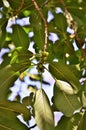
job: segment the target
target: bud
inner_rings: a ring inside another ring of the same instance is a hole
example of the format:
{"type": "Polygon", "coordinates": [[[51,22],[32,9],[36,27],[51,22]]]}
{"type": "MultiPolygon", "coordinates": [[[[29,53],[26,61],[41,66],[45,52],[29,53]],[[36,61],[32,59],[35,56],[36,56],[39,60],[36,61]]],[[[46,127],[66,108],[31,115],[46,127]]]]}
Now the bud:
{"type": "Polygon", "coordinates": [[[10,6],[9,2],[7,0],[3,0],[3,3],[5,7],[9,8],[10,6]]]}

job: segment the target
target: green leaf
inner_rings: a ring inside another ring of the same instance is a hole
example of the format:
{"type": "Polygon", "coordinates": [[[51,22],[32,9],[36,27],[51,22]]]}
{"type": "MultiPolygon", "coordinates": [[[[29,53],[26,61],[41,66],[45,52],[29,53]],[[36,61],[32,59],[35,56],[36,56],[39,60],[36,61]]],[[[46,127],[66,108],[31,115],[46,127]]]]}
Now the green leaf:
{"type": "Polygon", "coordinates": [[[21,122],[17,119],[16,115],[17,116],[16,112],[14,112],[10,109],[6,109],[6,108],[0,106],[0,129],[3,130],[29,130],[29,128],[27,128],[24,124],[20,123],[21,122]],[[5,113],[6,113],[6,114],[5,115],[5,113]]]}
{"type": "Polygon", "coordinates": [[[18,25],[14,25],[12,26],[13,30],[12,37],[12,41],[13,41],[16,47],[22,46],[24,48],[28,49],[29,45],[29,41],[28,34],[26,34],[26,33],[22,27],[18,25]]]}
{"type": "Polygon", "coordinates": [[[2,57],[3,58],[3,62],[1,63],[0,68],[1,69],[9,64],[10,64],[10,59],[8,55],[9,55],[9,53],[5,53],[2,57]]]}
{"type": "Polygon", "coordinates": [[[73,116],[69,118],[64,116],[62,117],[55,129],[56,130],[65,130],[63,129],[68,130],[85,130],[86,129],[85,125],[86,117],[86,113],[80,112],[73,115],[73,116]]]}
{"type": "MultiPolygon", "coordinates": [[[[84,113],[80,113],[82,112],[78,113],[77,113],[72,116],[73,117],[68,117],[62,116],[62,117],[58,123],[58,124],[55,129],[56,130],[65,130],[63,129],[68,130],[79,130],[80,125],[83,119],[84,113]]],[[[82,130],[84,127],[83,125],[82,130]]],[[[84,125],[85,125],[85,124],[84,123],[84,125]]]]}
{"type": "Polygon", "coordinates": [[[55,128],[55,130],[67,130],[67,124],[70,118],[68,117],[62,116],[59,122],[58,123],[58,124],[55,128]]]}
{"type": "Polygon", "coordinates": [[[45,41],[44,42],[45,36],[44,31],[45,33],[44,28],[44,24],[42,20],[37,11],[33,11],[31,14],[31,25],[33,29],[34,33],[34,38],[33,38],[35,42],[35,49],[40,50],[44,49],[43,48],[44,43],[45,41]],[[34,21],[34,19],[35,19],[35,20],[34,21]]]}
{"type": "Polygon", "coordinates": [[[82,118],[78,120],[80,120],[80,121],[78,125],[78,126],[77,130],[85,130],[86,128],[86,112],[82,114],[82,118]]]}
{"type": "Polygon", "coordinates": [[[3,5],[3,2],[1,0],[0,2],[0,7],[4,6],[3,5]]]}
{"type": "MultiPolygon", "coordinates": [[[[30,11],[35,10],[33,2],[31,0],[27,1],[29,0],[25,0],[23,6],[23,7],[19,13],[21,13],[25,10],[32,10],[30,11]]],[[[21,0],[16,1],[12,0],[10,0],[12,1],[8,0],[11,6],[15,11],[19,8],[21,4],[21,0]]],[[[37,0],[38,5],[41,6],[45,1],[46,0],[37,0]]]]}
{"type": "Polygon", "coordinates": [[[23,64],[28,64],[28,66],[31,62],[30,59],[33,55],[33,53],[28,50],[21,47],[18,47],[12,51],[11,54],[11,61],[10,62],[12,66],[14,63],[18,64],[18,62],[20,66],[23,64]]]}
{"type": "Polygon", "coordinates": [[[19,102],[15,101],[11,101],[13,102],[6,100],[2,100],[4,101],[0,101],[0,107],[7,110],[11,110],[11,111],[16,113],[18,116],[18,114],[22,114],[25,120],[28,121],[26,120],[30,119],[31,114],[30,116],[30,110],[24,106],[24,105],[19,102]]]}
{"type": "Polygon", "coordinates": [[[54,16],[54,19],[50,22],[48,23],[49,29],[50,32],[54,32],[58,34],[60,37],[64,37],[65,38],[66,33],[67,35],[67,28],[68,24],[67,26],[67,21],[63,13],[59,13],[57,14],[52,12],[54,16]]]}
{"type": "MultiPolygon", "coordinates": [[[[1,11],[0,14],[2,18],[0,18],[0,50],[3,46],[4,47],[5,40],[6,36],[6,32],[7,20],[6,16],[4,14],[3,15],[1,11]]],[[[3,9],[2,8],[2,10],[3,10],[3,9]]]]}
{"type": "Polygon", "coordinates": [[[6,26],[4,24],[0,29],[0,47],[1,49],[4,45],[5,40],[6,36],[6,26]]]}
{"type": "MultiPolygon", "coordinates": [[[[28,96],[23,98],[22,103],[26,106],[32,105],[33,101],[33,93],[31,93],[30,96],[28,96]]],[[[29,90],[30,90],[30,89],[29,88],[29,90]]]]}
{"type": "Polygon", "coordinates": [[[52,62],[54,63],[50,63],[49,68],[49,70],[53,77],[56,79],[62,80],[68,82],[73,88],[77,93],[78,91],[80,88],[79,89],[80,85],[79,80],[74,73],[73,73],[68,65],[58,62],[59,63],[56,62],[52,62]]]}
{"type": "Polygon", "coordinates": [[[75,92],[71,85],[64,81],[58,80],[55,79],[56,83],[56,85],[59,89],[67,94],[73,95],[71,94],[76,94],[76,90],[75,92]]]}
{"type": "Polygon", "coordinates": [[[7,101],[7,97],[9,90],[9,88],[13,85],[14,81],[18,78],[19,74],[17,70],[15,71],[14,72],[11,65],[9,65],[1,69],[0,70],[0,107],[6,109],[6,110],[10,109],[14,112],[20,113],[21,114],[22,113],[26,121],[29,117],[30,119],[30,113],[29,109],[28,109],[21,104],[17,102],[11,102],[7,101]]]}
{"type": "Polygon", "coordinates": [[[76,21],[78,25],[79,26],[83,24],[86,20],[85,13],[86,15],[86,7],[85,9],[86,5],[86,2],[84,1],[79,3],[78,1],[69,1],[71,2],[66,2],[67,6],[68,9],[73,17],[74,21],[76,21]],[[83,13],[83,17],[82,15],[83,13]]]}
{"type": "Polygon", "coordinates": [[[34,106],[35,112],[35,119],[37,124],[40,129],[41,130],[54,130],[54,121],[53,116],[50,105],[49,100],[47,96],[44,91],[44,90],[41,89],[36,92],[36,97],[34,106]]]}
{"type": "Polygon", "coordinates": [[[1,69],[0,70],[0,101],[6,100],[7,94],[9,90],[9,86],[10,88],[12,84],[13,86],[14,81],[18,78],[19,75],[18,72],[14,72],[12,69],[11,65],[7,65],[7,66],[1,69]]]}
{"type": "Polygon", "coordinates": [[[86,92],[84,90],[82,93],[82,103],[84,108],[86,108],[86,92]]]}
{"type": "Polygon", "coordinates": [[[27,61],[25,62],[26,61],[18,63],[13,63],[12,65],[8,65],[2,68],[1,66],[0,71],[0,91],[1,89],[0,94],[0,100],[2,100],[2,101],[6,99],[7,94],[9,90],[9,87],[11,87],[16,79],[19,77],[20,73],[21,71],[22,73],[25,69],[29,68],[31,61],[30,63],[28,59],[28,63],[27,61]]]}
{"type": "MultiPolygon", "coordinates": [[[[25,54],[25,53],[22,53],[18,55],[18,58],[14,59],[15,58],[15,56],[13,57],[12,62],[14,61],[16,61],[16,63],[15,62],[11,64],[12,68],[14,71],[19,71],[20,73],[24,71],[30,67],[31,63],[30,59],[29,59],[29,56],[30,56],[29,53],[25,54]]],[[[30,54],[31,54],[31,53],[30,54]]]]}
{"type": "Polygon", "coordinates": [[[55,14],[55,26],[57,27],[57,31],[61,33],[66,33],[67,26],[67,22],[65,16],[61,13],[57,14],[55,14]]]}
{"type": "Polygon", "coordinates": [[[54,105],[56,106],[57,110],[60,110],[63,114],[64,112],[64,115],[69,117],[72,116],[73,112],[78,109],[80,109],[81,105],[80,100],[79,100],[77,95],[71,95],[64,93],[66,92],[60,91],[55,85],[54,87],[54,105]]]}

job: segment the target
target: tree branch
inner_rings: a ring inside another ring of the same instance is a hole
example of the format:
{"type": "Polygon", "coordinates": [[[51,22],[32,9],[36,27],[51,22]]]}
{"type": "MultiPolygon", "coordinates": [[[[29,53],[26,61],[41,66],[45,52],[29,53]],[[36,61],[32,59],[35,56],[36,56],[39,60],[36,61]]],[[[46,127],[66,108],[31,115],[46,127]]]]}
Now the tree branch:
{"type": "Polygon", "coordinates": [[[15,12],[15,15],[19,15],[18,14],[21,10],[24,4],[25,0],[22,0],[18,8],[15,12]]]}
{"type": "Polygon", "coordinates": [[[84,41],[80,38],[79,37],[77,32],[77,28],[75,22],[72,17],[68,10],[67,9],[66,5],[65,4],[64,0],[60,0],[63,6],[65,12],[65,16],[67,19],[67,21],[69,25],[74,31],[75,39],[77,43],[76,43],[79,48],[80,49],[81,49],[82,54],[84,58],[85,60],[86,58],[86,53],[82,48],[82,47],[84,43],[84,41]]]}
{"type": "Polygon", "coordinates": [[[48,27],[47,22],[43,14],[36,1],[34,0],[32,0],[33,3],[36,9],[40,15],[44,23],[45,29],[45,38],[44,51],[48,50],[47,49],[48,43],[48,27]]]}

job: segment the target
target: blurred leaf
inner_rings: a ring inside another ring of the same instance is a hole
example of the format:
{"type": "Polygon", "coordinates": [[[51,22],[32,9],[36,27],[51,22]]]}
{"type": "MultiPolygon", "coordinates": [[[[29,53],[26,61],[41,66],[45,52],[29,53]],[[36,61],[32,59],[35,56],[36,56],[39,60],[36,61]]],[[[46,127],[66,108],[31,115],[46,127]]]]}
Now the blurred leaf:
{"type": "Polygon", "coordinates": [[[10,88],[12,84],[13,86],[14,81],[18,78],[19,75],[17,71],[15,72],[13,71],[11,66],[9,65],[1,69],[0,70],[0,91],[1,89],[0,94],[0,101],[2,101],[6,100],[7,94],[9,90],[9,86],[10,88]]]}
{"type": "Polygon", "coordinates": [[[70,12],[74,19],[74,22],[75,20],[78,25],[79,26],[83,24],[86,20],[85,13],[86,15],[86,7],[85,9],[86,5],[86,2],[85,1],[81,2],[80,2],[73,0],[75,1],[66,2],[66,5],[69,12],[70,12]],[[83,13],[83,17],[82,15],[83,13]]]}
{"type": "Polygon", "coordinates": [[[29,63],[30,61],[30,59],[33,55],[34,54],[30,51],[21,47],[18,47],[14,49],[11,53],[11,63],[10,61],[11,64],[16,63],[18,63],[23,64],[21,63],[25,64],[23,63],[29,63]]]}
{"type": "Polygon", "coordinates": [[[18,70],[14,71],[13,70],[11,65],[9,65],[1,69],[0,70],[0,107],[3,108],[4,107],[6,109],[14,109],[11,111],[24,114],[25,119],[30,118],[30,114],[29,110],[27,110],[26,106],[24,109],[24,106],[22,104],[14,102],[9,102],[7,101],[7,97],[9,90],[9,88],[13,85],[14,81],[18,78],[19,75],[18,70]]]}
{"type": "Polygon", "coordinates": [[[3,2],[1,0],[0,2],[0,7],[4,6],[3,5],[3,2]]]}
{"type": "MultiPolygon", "coordinates": [[[[31,91],[30,96],[27,96],[22,99],[22,103],[26,106],[32,105],[33,101],[34,103],[34,98],[33,97],[34,93],[32,92],[31,91]]],[[[29,89],[30,91],[30,88],[29,89]]]]}
{"type": "Polygon", "coordinates": [[[56,84],[54,87],[54,105],[56,106],[57,110],[60,110],[64,115],[69,117],[72,116],[74,111],[78,109],[80,109],[81,105],[80,101],[79,100],[77,95],[71,95],[67,94],[64,92],[60,90],[56,87],[56,84]]]}
{"type": "Polygon", "coordinates": [[[14,25],[12,26],[13,30],[12,37],[12,41],[13,41],[16,47],[22,46],[24,48],[28,49],[29,45],[29,41],[28,34],[26,34],[23,28],[19,25],[14,25]]]}
{"type": "Polygon", "coordinates": [[[58,34],[59,32],[62,33],[66,33],[67,26],[67,22],[65,16],[61,13],[57,14],[55,14],[55,20],[54,18],[55,22],[54,20],[55,24],[55,25],[57,28],[56,27],[58,34]]]}
{"type": "Polygon", "coordinates": [[[11,102],[7,100],[2,100],[4,101],[0,101],[0,107],[4,109],[12,111],[14,113],[15,111],[16,115],[22,114],[25,120],[28,121],[29,120],[31,115],[30,114],[30,110],[27,108],[22,104],[20,102],[14,101],[11,102]]]}
{"type": "Polygon", "coordinates": [[[54,61],[54,59],[56,59],[60,60],[64,60],[65,63],[66,59],[67,61],[66,54],[69,54],[69,57],[73,57],[74,59],[74,61],[72,61],[73,59],[72,60],[68,59],[70,62],[70,63],[74,64],[74,62],[77,63],[77,57],[75,53],[74,47],[73,46],[72,41],[70,42],[69,36],[65,35],[65,39],[61,33],[61,36],[59,40],[55,42],[57,43],[53,44],[49,41],[50,45],[48,47],[49,53],[48,60],[51,61],[52,61],[52,57],[54,61]]]}
{"type": "Polygon", "coordinates": [[[83,130],[81,129],[85,130],[86,128],[86,111],[82,116],[82,117],[79,123],[77,130],[83,130]]]}
{"type": "Polygon", "coordinates": [[[22,73],[25,69],[29,68],[29,67],[31,63],[29,59],[27,59],[26,60],[26,56],[29,58],[32,56],[32,52],[31,54],[28,50],[28,53],[21,53],[21,55],[20,62],[18,63],[14,63],[11,65],[4,66],[2,65],[0,69],[0,90],[1,88],[0,96],[0,100],[5,100],[8,92],[9,90],[9,86],[10,88],[12,84],[13,86],[14,81],[17,79],[20,74],[21,71],[22,73]]]}
{"type": "Polygon", "coordinates": [[[74,114],[71,118],[70,116],[70,118],[63,116],[56,127],[55,130],[65,130],[63,129],[68,130],[85,130],[86,129],[85,125],[86,117],[86,113],[80,113],[82,112],[74,114]]]}
{"type": "MultiPolygon", "coordinates": [[[[21,50],[20,52],[17,52],[17,55],[16,55],[16,53],[14,55],[11,61],[11,66],[12,66],[12,68],[14,71],[19,71],[19,72],[22,72],[29,68],[31,64],[30,58],[31,58],[32,54],[30,51],[27,50],[21,50]],[[14,62],[13,64],[12,62],[14,62]],[[17,56],[17,57],[16,57],[17,56]]],[[[16,52],[16,51],[15,51],[16,52]]]]}
{"type": "Polygon", "coordinates": [[[79,80],[74,73],[73,73],[68,65],[58,62],[59,63],[56,62],[52,62],[54,63],[50,63],[49,68],[49,70],[53,77],[56,79],[62,80],[68,82],[77,93],[80,88],[80,85],[79,80]]]}
{"type": "MultiPolygon", "coordinates": [[[[6,25],[3,25],[0,29],[0,47],[1,49],[4,45],[5,40],[6,36],[6,25]]],[[[5,22],[5,24],[6,24],[6,23],[5,22]]]]}
{"type": "Polygon", "coordinates": [[[65,35],[67,34],[67,28],[68,24],[67,26],[67,21],[63,13],[57,13],[59,14],[53,13],[54,17],[54,19],[50,22],[48,24],[50,33],[51,32],[59,33],[57,34],[61,37],[62,35],[65,39],[65,35]]]}
{"type": "MultiPolygon", "coordinates": [[[[30,11],[35,10],[33,2],[29,0],[28,2],[28,0],[24,0],[24,1],[23,5],[21,9],[18,13],[20,13],[17,15],[22,16],[22,12],[25,10],[32,10],[30,11]]],[[[18,9],[20,6],[22,1],[20,0],[17,1],[11,0],[12,1],[8,0],[11,6],[14,11],[14,14],[16,14],[18,10],[18,9]]],[[[44,0],[37,0],[38,5],[41,6],[42,6],[42,4],[46,1],[44,0]]]]}
{"type": "Polygon", "coordinates": [[[84,90],[82,93],[82,99],[83,107],[86,108],[86,92],[84,90]]]}
{"type": "Polygon", "coordinates": [[[10,53],[5,53],[2,57],[3,61],[0,66],[0,70],[1,69],[9,64],[10,64],[10,59],[8,55],[10,53]]]}
{"type": "Polygon", "coordinates": [[[31,22],[31,25],[33,29],[34,33],[35,49],[40,50],[44,49],[43,48],[44,43],[45,41],[44,42],[45,36],[44,31],[45,33],[44,29],[44,25],[43,22],[41,18],[37,12],[38,11],[33,11],[31,14],[31,20],[30,18],[31,22]],[[34,19],[35,19],[35,20],[34,21],[34,19]]]}
{"type": "MultiPolygon", "coordinates": [[[[0,13],[1,16],[0,21],[0,50],[3,46],[4,48],[4,44],[6,36],[6,31],[7,21],[6,14],[3,14],[4,7],[0,13]]],[[[6,9],[6,11],[7,11],[7,10],[6,9]]]]}
{"type": "Polygon", "coordinates": [[[76,90],[75,92],[71,85],[66,82],[60,80],[56,80],[55,78],[56,84],[56,85],[61,91],[66,93],[67,94],[71,94],[69,95],[76,94],[76,90]]]}
{"type": "MultiPolygon", "coordinates": [[[[21,4],[22,1],[20,0],[17,1],[11,0],[12,1],[8,0],[13,10],[14,8],[15,12],[15,14],[21,4]]],[[[32,1],[25,0],[23,6],[23,7],[20,12],[20,14],[22,10],[29,9],[30,7],[30,10],[33,6],[32,1]]]]}
{"type": "Polygon", "coordinates": [[[24,99],[23,97],[22,103],[26,106],[27,106],[31,105],[32,101],[31,97],[25,97],[24,99]]]}
{"type": "Polygon", "coordinates": [[[29,128],[27,128],[24,124],[20,123],[21,122],[17,119],[16,115],[17,115],[15,111],[14,113],[11,109],[7,109],[3,107],[3,109],[0,105],[0,129],[3,130],[29,130],[29,128]],[[5,113],[6,113],[6,114],[5,115],[5,113]]]}
{"type": "Polygon", "coordinates": [[[53,116],[50,105],[49,100],[47,97],[47,96],[44,91],[44,90],[41,89],[36,92],[36,97],[34,106],[35,112],[35,116],[36,122],[38,126],[40,129],[41,130],[54,130],[54,121],[53,116]]]}

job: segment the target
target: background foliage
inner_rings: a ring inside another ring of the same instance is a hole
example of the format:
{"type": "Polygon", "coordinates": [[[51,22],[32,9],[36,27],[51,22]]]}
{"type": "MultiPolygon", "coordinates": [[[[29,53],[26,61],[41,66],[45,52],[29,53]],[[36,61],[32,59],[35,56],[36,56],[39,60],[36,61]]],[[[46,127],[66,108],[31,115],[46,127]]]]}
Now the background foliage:
{"type": "Polygon", "coordinates": [[[23,0],[0,0],[0,52],[4,48],[9,50],[2,56],[3,60],[0,65],[0,130],[25,130],[35,128],[36,125],[29,127],[28,122],[33,116],[37,125],[40,130],[85,130],[86,114],[86,2],[83,0],[23,0]],[[14,84],[14,82],[19,78],[22,82],[25,76],[29,76],[31,80],[40,82],[40,86],[35,87],[30,84],[30,86],[28,86],[28,90],[29,96],[22,99],[21,101],[18,93],[13,102],[8,100],[10,93],[10,89],[14,84]],[[46,85],[50,83],[44,81],[43,74],[46,69],[50,73],[55,81],[53,88],[53,96],[50,102],[48,97],[43,88],[42,86],[43,82],[46,85]],[[55,127],[54,114],[55,110],[63,113],[62,117],[55,127]],[[18,20],[22,21],[23,18],[28,18],[28,24],[18,24],[18,20]],[[21,115],[27,125],[24,125],[16,116],[21,115]],[[39,73],[33,74],[29,73],[31,69],[36,68],[39,73]],[[33,49],[34,47],[34,54],[29,48],[33,42],[34,41],[33,49]],[[8,31],[8,24],[11,23],[10,27],[11,31],[8,31]],[[34,36],[28,36],[32,31],[34,36]],[[52,38],[52,32],[56,37],[52,38]],[[48,64],[48,68],[46,68],[46,64],[48,64]]]}

